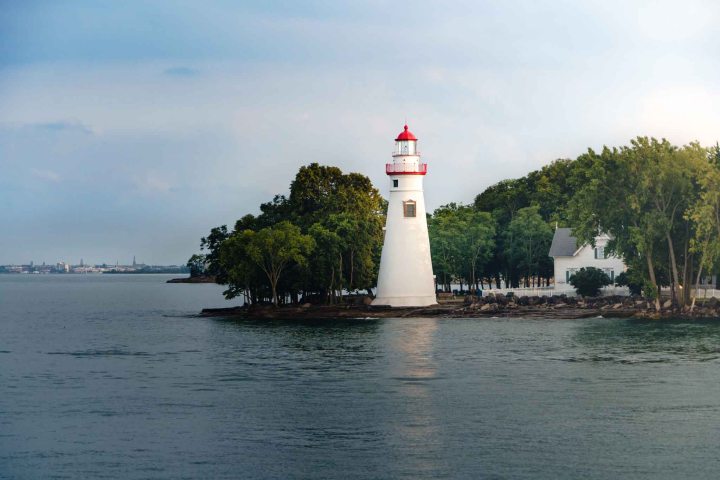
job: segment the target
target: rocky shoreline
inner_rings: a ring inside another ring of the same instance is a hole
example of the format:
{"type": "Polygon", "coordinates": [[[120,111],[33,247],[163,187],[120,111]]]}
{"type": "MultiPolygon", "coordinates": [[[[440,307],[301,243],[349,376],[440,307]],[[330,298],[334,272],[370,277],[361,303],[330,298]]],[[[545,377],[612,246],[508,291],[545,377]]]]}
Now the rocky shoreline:
{"type": "Polygon", "coordinates": [[[190,276],[188,277],[174,278],[166,281],[166,283],[189,283],[193,284],[204,283],[215,283],[215,276],[198,276],[194,277],[190,276]]]}
{"type": "Polygon", "coordinates": [[[514,317],[556,319],[574,319],[598,317],[675,318],[720,318],[720,301],[713,298],[702,304],[697,304],[693,312],[673,310],[669,301],[663,302],[663,312],[656,312],[653,303],[639,297],[623,297],[615,296],[592,298],[578,298],[561,295],[549,297],[528,297],[508,298],[499,296],[475,297],[445,301],[429,307],[405,307],[373,306],[362,303],[343,305],[314,305],[306,304],[299,306],[258,306],[202,309],[201,316],[230,317],[244,319],[321,319],[344,318],[407,318],[411,317],[426,318],[465,318],[514,317]]]}

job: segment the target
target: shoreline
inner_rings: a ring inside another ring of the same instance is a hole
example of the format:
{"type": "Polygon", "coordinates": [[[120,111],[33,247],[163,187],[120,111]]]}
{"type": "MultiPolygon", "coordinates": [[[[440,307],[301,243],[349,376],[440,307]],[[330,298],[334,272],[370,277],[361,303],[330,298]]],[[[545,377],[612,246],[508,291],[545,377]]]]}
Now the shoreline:
{"type": "Polygon", "coordinates": [[[503,297],[482,297],[475,300],[456,300],[425,307],[398,307],[361,305],[320,305],[282,306],[278,307],[261,305],[221,308],[207,308],[202,310],[199,316],[210,317],[229,317],[238,319],[267,320],[339,319],[418,318],[518,318],[559,319],[577,319],[602,317],[660,319],[690,319],[713,318],[720,319],[720,303],[715,298],[711,305],[697,304],[692,314],[666,308],[660,312],[656,312],[653,305],[645,300],[629,297],[605,297],[590,299],[579,299],[560,296],[558,297],[521,297],[514,299],[507,299],[503,297]]]}
{"type": "Polygon", "coordinates": [[[170,279],[165,282],[168,283],[187,283],[191,284],[210,283],[215,283],[215,276],[199,276],[193,277],[189,276],[187,277],[183,277],[170,279]]]}

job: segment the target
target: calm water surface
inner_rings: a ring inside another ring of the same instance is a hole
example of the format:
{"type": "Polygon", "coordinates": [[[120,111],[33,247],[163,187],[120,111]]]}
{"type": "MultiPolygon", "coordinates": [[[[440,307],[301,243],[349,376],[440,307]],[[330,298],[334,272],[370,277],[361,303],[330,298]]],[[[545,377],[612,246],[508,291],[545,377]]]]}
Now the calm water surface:
{"type": "Polygon", "coordinates": [[[660,322],[608,319],[566,321],[483,319],[410,319],[274,322],[237,321],[193,317],[201,307],[226,305],[216,285],[165,284],[166,276],[34,276],[0,275],[0,478],[160,478],[350,478],[717,478],[720,467],[720,322],[660,322]]]}

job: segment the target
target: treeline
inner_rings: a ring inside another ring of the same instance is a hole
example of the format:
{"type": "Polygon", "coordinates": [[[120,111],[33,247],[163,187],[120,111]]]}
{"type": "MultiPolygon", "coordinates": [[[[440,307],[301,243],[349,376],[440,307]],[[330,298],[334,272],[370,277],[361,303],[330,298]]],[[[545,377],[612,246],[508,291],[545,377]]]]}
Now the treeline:
{"type": "Polygon", "coordinates": [[[696,142],[679,148],[664,140],[638,136],[627,146],[603,149],[600,153],[591,150],[574,160],[558,160],[520,179],[506,180],[490,187],[477,196],[473,206],[447,205],[436,210],[429,222],[434,269],[447,290],[452,282],[463,282],[471,288],[481,288],[483,283],[514,287],[549,284],[553,271],[552,259],[547,256],[555,226],[571,227],[579,242],[592,244],[601,231],[613,237],[605,250],[624,259],[629,272],[619,277],[633,290],[641,292],[660,309],[659,295],[661,287],[670,287],[674,304],[681,308],[692,304],[691,291],[704,277],[720,271],[720,145],[705,149],[696,142]],[[467,247],[477,235],[477,228],[484,232],[483,249],[467,247]]]}
{"type": "Polygon", "coordinates": [[[311,301],[333,303],[346,291],[369,289],[375,285],[382,243],[386,203],[367,177],[356,173],[344,174],[337,167],[321,166],[314,163],[300,168],[290,187],[289,196],[278,195],[272,201],[261,205],[259,216],[247,215],[238,220],[231,231],[224,225],[212,229],[209,235],[201,240],[202,254],[192,256],[188,263],[194,274],[214,275],[217,283],[228,286],[224,293],[228,299],[240,296],[249,304],[270,301],[276,305],[288,302],[311,301]]]}
{"type": "Polygon", "coordinates": [[[476,197],[473,205],[466,206],[451,204],[436,209],[429,221],[429,226],[434,270],[443,289],[449,291],[453,283],[472,291],[486,286],[500,288],[504,286],[514,288],[550,285],[553,275],[553,261],[548,255],[555,225],[566,226],[568,217],[567,206],[575,191],[572,181],[576,162],[566,159],[560,159],[519,179],[504,180],[488,188],[476,197]]]}
{"type": "MultiPolygon", "coordinates": [[[[571,227],[580,242],[592,244],[599,231],[613,236],[606,250],[623,258],[630,270],[620,278],[659,304],[660,287],[670,287],[675,302],[681,307],[691,302],[690,287],[720,269],[720,147],[704,148],[695,143],[678,148],[666,141],[640,137],[627,146],[587,152],[574,160],[560,159],[521,178],[501,181],[479,194],[472,205],[449,204],[435,210],[428,220],[433,266],[439,289],[449,290],[458,282],[461,289],[509,286],[513,288],[550,285],[553,274],[553,263],[548,254],[555,226],[571,227]]],[[[370,289],[375,286],[382,244],[386,204],[367,177],[356,173],[344,174],[337,168],[313,164],[301,168],[291,185],[289,197],[279,196],[260,207],[261,215],[242,217],[230,231],[226,226],[216,227],[201,242],[203,254],[193,256],[188,264],[195,274],[215,275],[219,283],[227,285],[226,298],[242,295],[247,302],[336,301],[344,292],[370,289]]]]}
{"type": "Polygon", "coordinates": [[[572,183],[575,191],[567,210],[567,218],[579,240],[589,242],[599,230],[613,236],[608,249],[623,258],[628,267],[629,282],[641,287],[645,296],[655,300],[656,309],[660,309],[659,293],[662,286],[670,287],[674,304],[682,308],[691,303],[691,287],[699,285],[703,275],[718,271],[720,260],[720,145],[707,149],[695,142],[678,148],[667,141],[641,137],[632,141],[631,145],[617,148],[605,148],[600,152],[589,151],[576,160],[572,183]]]}

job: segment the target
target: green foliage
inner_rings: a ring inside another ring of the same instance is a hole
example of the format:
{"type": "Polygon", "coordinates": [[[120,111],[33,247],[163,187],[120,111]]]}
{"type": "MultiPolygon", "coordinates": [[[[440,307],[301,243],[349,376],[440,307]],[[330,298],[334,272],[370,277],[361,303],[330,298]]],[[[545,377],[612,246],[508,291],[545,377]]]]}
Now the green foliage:
{"type": "Polygon", "coordinates": [[[319,296],[332,302],[341,291],[369,288],[375,285],[383,237],[385,202],[367,177],[355,173],[344,174],[338,168],[311,164],[300,168],[292,183],[289,196],[277,195],[271,201],[260,205],[260,216],[246,215],[237,221],[233,232],[229,233],[225,226],[213,229],[208,237],[202,239],[202,248],[209,251],[207,258],[212,269],[221,273],[218,282],[228,286],[225,294],[228,299],[242,294],[249,304],[270,298],[277,304],[289,296],[296,302],[299,294],[306,297],[319,296]],[[283,260],[290,251],[281,250],[276,242],[279,238],[302,250],[302,255],[283,260]],[[319,248],[302,247],[308,239],[319,248]],[[298,238],[294,229],[301,233],[298,238]]]}
{"type": "Polygon", "coordinates": [[[642,295],[646,298],[650,300],[655,300],[659,299],[659,290],[657,285],[647,280],[646,280],[642,288],[642,295]]]}
{"type": "MultiPolygon", "coordinates": [[[[702,273],[711,274],[720,270],[720,144],[706,150],[696,143],[677,148],[666,140],[638,137],[627,146],[589,150],[575,160],[559,159],[521,178],[501,181],[478,194],[472,207],[453,203],[438,208],[428,219],[433,266],[438,282],[448,290],[454,281],[473,287],[489,284],[512,286],[548,284],[553,274],[552,258],[548,257],[553,225],[571,227],[579,242],[593,244],[598,233],[608,233],[611,239],[605,250],[624,259],[629,274],[617,278],[636,292],[641,288],[646,296],[657,299],[660,286],[672,286],[677,301],[682,305],[692,289],[683,287],[699,280],[702,273]]],[[[343,173],[339,168],[314,163],[300,168],[287,195],[278,195],[260,206],[260,215],[246,215],[237,221],[230,232],[225,225],[213,229],[200,243],[204,255],[191,257],[194,271],[216,276],[218,282],[227,286],[226,297],[244,295],[247,302],[309,298],[319,298],[332,304],[342,292],[373,288],[376,283],[387,204],[365,175],[343,173]],[[276,234],[294,242],[299,255],[284,258],[280,250],[270,250],[276,234]],[[277,271],[277,262],[266,263],[272,257],[284,266],[277,271]],[[257,242],[269,242],[263,249],[257,242]]]]}
{"type": "Polygon", "coordinates": [[[477,212],[471,207],[452,203],[436,209],[429,221],[428,226],[434,270],[439,283],[448,291],[453,280],[466,283],[473,289],[484,273],[484,269],[492,257],[495,245],[495,226],[491,215],[485,212],[477,212]]]}
{"type": "Polygon", "coordinates": [[[586,268],[581,268],[580,270],[570,277],[569,282],[576,290],[578,294],[587,297],[591,297],[598,296],[601,288],[606,286],[611,283],[610,277],[606,273],[599,269],[594,267],[588,267],[586,268]]]}
{"type": "Polygon", "coordinates": [[[628,146],[613,149],[605,148],[599,154],[592,151],[578,158],[573,182],[576,192],[570,203],[569,217],[574,233],[581,242],[592,243],[599,230],[610,234],[612,238],[607,250],[621,256],[631,268],[643,272],[643,284],[646,280],[657,287],[661,284],[661,271],[666,270],[676,299],[682,306],[690,290],[681,287],[690,283],[690,272],[697,261],[688,247],[695,234],[695,226],[689,219],[687,212],[698,199],[698,182],[704,176],[708,166],[707,151],[695,143],[679,148],[672,145],[667,141],[639,136],[628,146]]]}
{"type": "Polygon", "coordinates": [[[205,274],[206,266],[206,256],[201,254],[193,254],[189,259],[186,265],[190,271],[190,277],[197,277],[201,276],[205,274]]]}
{"type": "Polygon", "coordinates": [[[635,273],[635,275],[632,270],[627,272],[622,272],[615,277],[615,284],[622,287],[626,286],[629,290],[632,295],[641,295],[644,286],[642,276],[635,273]]]}
{"type": "MultiPolygon", "coordinates": [[[[506,284],[518,288],[522,278],[525,284],[529,284],[527,265],[520,265],[517,256],[512,256],[513,245],[509,243],[514,237],[508,233],[509,225],[521,209],[535,206],[539,215],[548,224],[555,223],[563,226],[567,226],[567,206],[574,193],[571,181],[575,174],[576,162],[568,159],[559,159],[536,171],[531,172],[523,178],[502,181],[486,189],[475,198],[474,207],[478,211],[491,213],[495,223],[496,232],[495,241],[496,248],[486,266],[488,281],[494,280],[499,288],[502,277],[506,284]]],[[[552,260],[546,253],[539,258],[537,267],[530,268],[533,281],[539,283],[543,278],[547,283],[552,276],[552,260]]]]}
{"type": "Polygon", "coordinates": [[[207,275],[211,275],[216,277],[216,281],[221,284],[226,282],[226,272],[225,268],[220,261],[220,247],[224,241],[228,238],[229,234],[226,225],[218,227],[212,228],[210,234],[206,237],[202,237],[200,245],[201,249],[208,252],[205,256],[205,260],[206,264],[205,271],[207,275]]]}
{"type": "Polygon", "coordinates": [[[526,273],[526,286],[528,286],[529,279],[534,276],[545,273],[552,268],[548,255],[553,235],[552,229],[543,219],[539,212],[539,207],[534,206],[520,209],[508,226],[505,232],[505,243],[510,261],[519,269],[526,273]]]}

